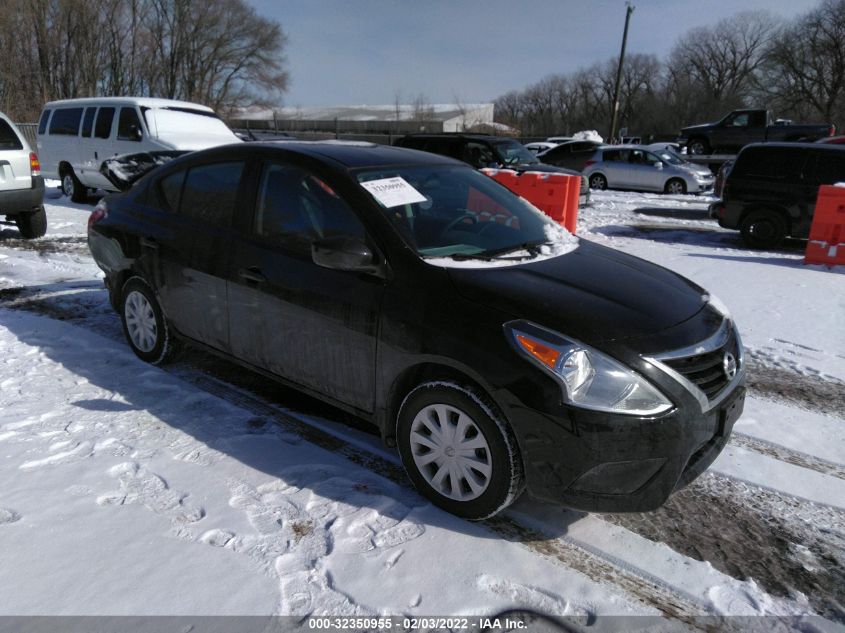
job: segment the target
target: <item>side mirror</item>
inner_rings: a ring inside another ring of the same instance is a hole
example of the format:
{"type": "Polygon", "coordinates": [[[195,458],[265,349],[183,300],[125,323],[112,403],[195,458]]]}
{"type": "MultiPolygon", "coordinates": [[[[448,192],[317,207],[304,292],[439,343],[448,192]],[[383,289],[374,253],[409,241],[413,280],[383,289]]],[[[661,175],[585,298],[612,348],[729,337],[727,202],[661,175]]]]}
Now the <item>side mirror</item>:
{"type": "Polygon", "coordinates": [[[654,164],[654,165],[656,169],[661,170],[663,169],[663,164],[662,162],[658,162],[654,164]]]}
{"type": "Polygon", "coordinates": [[[381,268],[377,265],[375,256],[371,249],[359,238],[348,236],[334,236],[313,241],[311,247],[312,259],[315,264],[322,267],[337,270],[370,273],[381,273],[381,268]]]}
{"type": "Polygon", "coordinates": [[[138,125],[134,124],[129,124],[129,137],[139,141],[142,140],[143,135],[141,130],[138,125]]]}

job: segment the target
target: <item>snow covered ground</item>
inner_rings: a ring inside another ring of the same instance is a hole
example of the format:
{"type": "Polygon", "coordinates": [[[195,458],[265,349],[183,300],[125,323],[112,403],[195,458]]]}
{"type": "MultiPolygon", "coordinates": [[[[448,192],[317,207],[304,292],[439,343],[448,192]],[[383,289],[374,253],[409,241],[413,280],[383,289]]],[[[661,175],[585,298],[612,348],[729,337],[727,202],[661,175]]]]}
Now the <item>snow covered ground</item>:
{"type": "Polygon", "coordinates": [[[164,369],[144,365],[128,350],[85,242],[85,223],[93,205],[75,205],[51,192],[48,236],[32,242],[21,241],[13,225],[0,230],[0,594],[0,615],[493,615],[512,609],[569,617],[566,626],[613,631],[618,615],[665,615],[669,620],[626,620],[626,629],[702,628],[701,615],[756,616],[754,620],[726,621],[738,629],[842,630],[845,606],[845,270],[802,266],[802,243],[789,244],[777,253],[745,250],[735,232],[721,230],[706,218],[706,198],[603,192],[581,214],[578,234],[677,270],[719,296],[732,310],[748,351],[750,392],[745,411],[726,450],[707,473],[656,513],[597,516],[521,500],[503,516],[477,525],[461,521],[429,505],[407,484],[396,454],[346,415],[194,351],[164,369]],[[825,617],[797,622],[759,617],[814,614],[825,617]]]}

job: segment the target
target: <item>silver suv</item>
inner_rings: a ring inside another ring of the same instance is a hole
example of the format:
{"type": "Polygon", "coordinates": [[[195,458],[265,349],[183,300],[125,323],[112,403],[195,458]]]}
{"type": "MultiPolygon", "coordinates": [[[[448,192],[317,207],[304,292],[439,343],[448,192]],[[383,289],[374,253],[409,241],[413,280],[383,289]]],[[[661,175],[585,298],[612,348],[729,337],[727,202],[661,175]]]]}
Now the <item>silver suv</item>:
{"type": "Polygon", "coordinates": [[[4,215],[8,221],[14,220],[23,238],[35,238],[43,236],[46,232],[47,224],[46,215],[43,204],[44,184],[37,155],[32,151],[27,141],[17,128],[4,114],[0,111],[0,215],[4,215]]]}

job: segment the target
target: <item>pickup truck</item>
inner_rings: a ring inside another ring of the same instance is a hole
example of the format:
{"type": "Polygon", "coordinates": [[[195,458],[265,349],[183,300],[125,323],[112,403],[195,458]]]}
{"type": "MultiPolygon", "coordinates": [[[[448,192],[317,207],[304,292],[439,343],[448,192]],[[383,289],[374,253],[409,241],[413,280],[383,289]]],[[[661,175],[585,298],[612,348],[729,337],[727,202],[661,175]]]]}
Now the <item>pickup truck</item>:
{"type": "Polygon", "coordinates": [[[710,154],[715,152],[736,153],[746,144],[758,142],[785,142],[814,141],[823,137],[832,136],[835,132],[835,125],[829,124],[797,125],[788,120],[775,120],[770,111],[761,109],[735,110],[717,122],[690,126],[683,128],[679,139],[680,144],[686,145],[688,153],[694,155],[710,154]]]}

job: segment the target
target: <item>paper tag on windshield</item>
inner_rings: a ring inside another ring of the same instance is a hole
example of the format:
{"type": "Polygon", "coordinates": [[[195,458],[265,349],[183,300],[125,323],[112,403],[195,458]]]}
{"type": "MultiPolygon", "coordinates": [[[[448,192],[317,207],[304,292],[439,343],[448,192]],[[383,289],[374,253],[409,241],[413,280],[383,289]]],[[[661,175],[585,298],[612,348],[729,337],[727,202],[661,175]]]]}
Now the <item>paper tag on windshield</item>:
{"type": "Polygon", "coordinates": [[[387,208],[391,208],[402,205],[424,202],[428,199],[415,189],[406,181],[401,177],[395,177],[364,182],[360,183],[362,187],[372,194],[380,204],[387,208]]]}

